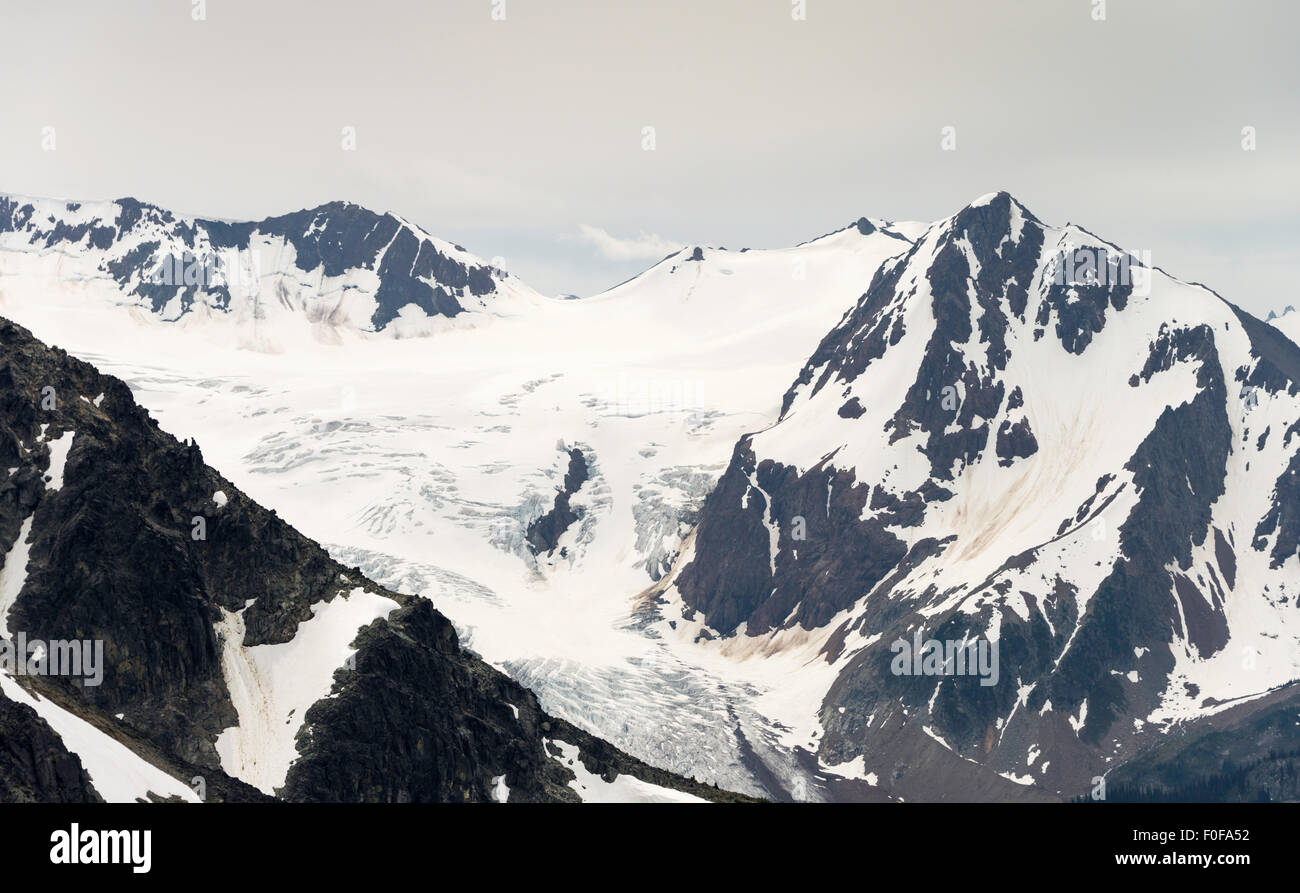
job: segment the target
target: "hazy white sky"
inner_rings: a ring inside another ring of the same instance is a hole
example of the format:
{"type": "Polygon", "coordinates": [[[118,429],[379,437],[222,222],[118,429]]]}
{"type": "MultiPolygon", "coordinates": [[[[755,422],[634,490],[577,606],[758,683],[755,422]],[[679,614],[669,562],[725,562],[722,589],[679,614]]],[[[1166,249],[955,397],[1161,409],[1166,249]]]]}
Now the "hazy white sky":
{"type": "Polygon", "coordinates": [[[1294,49],[1300,5],[1284,0],[1107,0],[1104,20],[1096,20],[1097,0],[806,0],[806,20],[795,21],[793,0],[367,0],[208,0],[196,22],[196,0],[116,0],[110,3],[0,0],[4,71],[0,86],[0,191],[83,199],[135,196],[188,214],[253,219],[341,198],[400,214],[484,257],[502,256],[510,269],[544,292],[589,294],[634,274],[678,244],[766,247],[796,244],[864,216],[929,220],[948,215],[982,193],[1007,188],[1046,221],[1079,223],[1183,278],[1202,281],[1256,313],[1300,300],[1293,283],[1300,256],[1300,56],[1294,49]],[[944,127],[956,128],[956,151],[940,147],[944,127]],[[1255,127],[1256,150],[1243,150],[1242,127],[1255,127]],[[344,127],[356,128],[356,151],[343,149],[344,127]],[[54,127],[55,151],[41,146],[45,127],[54,127]],[[655,148],[643,149],[645,127],[654,127],[655,148]]]}

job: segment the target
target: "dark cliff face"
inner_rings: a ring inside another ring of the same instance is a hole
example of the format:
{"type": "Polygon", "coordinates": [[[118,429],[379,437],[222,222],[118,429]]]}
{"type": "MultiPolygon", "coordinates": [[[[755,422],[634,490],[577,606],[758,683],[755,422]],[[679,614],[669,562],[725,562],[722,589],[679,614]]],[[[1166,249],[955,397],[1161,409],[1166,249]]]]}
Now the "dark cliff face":
{"type": "MultiPolygon", "coordinates": [[[[707,496],[696,533],[696,560],[687,565],[675,580],[687,606],[703,612],[712,628],[729,635],[745,622],[747,635],[757,635],[795,623],[809,629],[824,625],[878,582],[903,559],[907,546],[876,517],[862,520],[862,510],[871,497],[871,487],[859,486],[853,475],[824,463],[802,475],[794,468],[768,460],[756,464],[749,443],[742,441],[717,487],[707,496]],[[776,558],[771,558],[771,528],[777,529],[776,558]]],[[[906,513],[909,507],[901,504],[898,511],[906,513]]]]}
{"type": "Polygon", "coordinates": [[[376,332],[384,329],[405,305],[413,304],[430,316],[453,317],[465,311],[464,300],[491,294],[508,274],[485,264],[468,264],[439,250],[436,244],[391,214],[379,214],[349,202],[335,202],[255,222],[233,222],[178,218],[167,210],[128,197],[115,201],[116,216],[69,225],[52,215],[40,219],[33,204],[0,195],[0,233],[23,234],[31,246],[105,252],[102,267],[127,293],[146,300],[155,314],[177,298],[179,313],[189,312],[201,292],[207,291],[216,307],[225,308],[232,302],[229,281],[238,277],[239,271],[220,267],[222,260],[211,255],[250,250],[254,236],[280,237],[295,249],[295,269],[334,278],[359,269],[378,274],[377,306],[370,322],[376,332]],[[178,274],[165,283],[152,276],[163,260],[178,274]],[[190,271],[196,279],[186,279],[183,271],[190,271]],[[211,275],[219,269],[226,278],[211,275]]]}
{"type": "Polygon", "coordinates": [[[220,731],[236,721],[223,678],[214,626],[221,608],[236,612],[255,599],[247,613],[247,645],[288,641],[314,603],[334,595],[339,570],[321,548],[248,500],[204,463],[198,446],[182,444],[160,430],[123,384],[58,351],[46,349],[18,327],[6,322],[0,336],[0,454],[18,470],[0,485],[0,548],[9,552],[24,518],[32,516],[27,581],[9,616],[10,629],[26,631],[31,638],[104,641],[104,661],[113,668],[99,686],[77,686],[80,699],[105,714],[125,713],[126,721],[179,758],[215,768],[219,765],[213,742],[220,731]],[[53,442],[71,436],[59,489],[44,487],[53,442]],[[229,497],[224,507],[216,503],[218,491],[229,497]]]}
{"type": "MultiPolygon", "coordinates": [[[[246,646],[290,642],[316,605],[357,587],[396,601],[400,608],[357,633],[355,664],[336,671],[331,696],[311,707],[299,739],[300,756],[279,794],[292,800],[479,801],[492,799],[495,778],[503,776],[514,800],[576,799],[567,783],[573,774],[549,755],[544,740],[594,741],[541,712],[533,695],[461,648],[450,623],[423,599],[389,592],[330,559],[322,548],[252,501],[203,462],[198,446],[181,443],[159,429],[122,383],[35,339],[23,328],[0,319],[0,459],[11,473],[0,470],[0,555],[7,556],[29,520],[27,576],[8,614],[8,628],[32,638],[103,641],[105,673],[98,687],[67,677],[18,678],[91,721],[178,779],[203,774],[211,799],[264,799],[261,794],[224,774],[214,745],[218,734],[238,720],[223,674],[220,643],[214,627],[224,611],[243,611],[246,646]],[[58,454],[67,448],[59,482],[58,454]]],[[[77,761],[32,711],[0,698],[0,799],[94,800],[97,796],[77,761]]],[[[658,771],[612,751],[599,770],[651,777],[658,771]]],[[[660,784],[722,797],[714,790],[659,772],[660,784]]]]}
{"type": "Polygon", "coordinates": [[[557,491],[552,508],[529,524],[526,533],[526,540],[535,554],[550,553],[557,548],[560,537],[582,516],[569,505],[571,499],[588,479],[589,471],[586,459],[581,449],[574,448],[568,451],[569,462],[562,485],[557,491]]]}
{"type": "Polygon", "coordinates": [[[77,756],[69,752],[51,728],[31,707],[13,702],[0,695],[0,802],[57,802],[61,803],[102,802],[77,756]]]}

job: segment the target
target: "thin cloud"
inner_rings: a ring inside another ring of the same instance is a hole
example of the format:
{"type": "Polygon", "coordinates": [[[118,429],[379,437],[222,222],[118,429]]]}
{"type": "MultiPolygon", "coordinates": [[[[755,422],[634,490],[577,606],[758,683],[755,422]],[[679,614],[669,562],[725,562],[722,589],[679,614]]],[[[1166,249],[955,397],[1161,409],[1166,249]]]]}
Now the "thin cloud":
{"type": "Polygon", "coordinates": [[[680,249],[683,244],[670,241],[658,235],[641,232],[638,236],[631,238],[618,238],[601,228],[585,224],[579,224],[577,235],[570,238],[592,245],[606,258],[613,261],[659,259],[680,249]]]}

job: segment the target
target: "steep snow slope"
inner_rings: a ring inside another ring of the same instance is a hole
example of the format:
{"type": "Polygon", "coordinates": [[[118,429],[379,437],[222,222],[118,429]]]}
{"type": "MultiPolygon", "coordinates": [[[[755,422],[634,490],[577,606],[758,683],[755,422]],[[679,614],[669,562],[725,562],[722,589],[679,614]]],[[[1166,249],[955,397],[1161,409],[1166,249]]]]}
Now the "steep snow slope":
{"type": "Polygon", "coordinates": [[[638,594],[669,568],[704,496],[722,471],[737,437],[776,419],[781,392],[822,335],[852,306],[884,260],[912,246],[891,224],[864,220],[794,249],[737,251],[690,247],[603,295],[576,301],[541,301],[475,329],[449,327],[430,340],[349,339],[340,347],[300,338],[281,354],[235,349],[239,342],[212,335],[212,326],[175,326],[145,313],[120,310],[116,283],[33,275],[22,255],[0,252],[0,312],[123,378],[170,432],[203,441],[206,456],[244,490],[332,549],[334,556],[394,588],[426,594],[452,619],[473,648],[539,693],[546,707],[651,762],[747,792],[814,797],[801,767],[778,741],[777,718],[797,692],[783,678],[809,657],[751,661],[743,668],[673,644],[647,628],[638,594]],[[560,513],[555,502],[578,452],[586,475],[560,513]],[[546,516],[555,542],[528,534],[546,516]]]}

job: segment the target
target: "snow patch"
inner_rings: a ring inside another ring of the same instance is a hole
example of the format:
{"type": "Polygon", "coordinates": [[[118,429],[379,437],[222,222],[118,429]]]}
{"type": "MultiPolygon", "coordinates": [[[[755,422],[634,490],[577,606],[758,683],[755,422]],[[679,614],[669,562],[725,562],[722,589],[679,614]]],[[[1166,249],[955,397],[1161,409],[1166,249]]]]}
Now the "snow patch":
{"type": "Polygon", "coordinates": [[[492,786],[493,784],[492,796],[494,801],[500,803],[507,803],[510,791],[506,782],[505,774],[492,777],[492,786]]]}
{"type": "Polygon", "coordinates": [[[75,438],[75,432],[70,430],[63,433],[59,438],[49,441],[49,467],[45,474],[45,487],[47,491],[57,491],[62,487],[64,471],[68,454],[75,438]]]}
{"type": "Polygon", "coordinates": [[[311,605],[312,618],[300,623],[294,638],[287,643],[247,647],[242,644],[245,634],[243,614],[247,607],[236,613],[222,609],[222,619],[215,625],[221,643],[223,674],[240,721],[220,734],[215,744],[224,770],[270,795],[285,782],[290,766],[297,757],[296,737],[312,704],[330,695],[334,673],[355,653],[350,645],[360,628],[398,608],[397,601],[355,587],[350,593],[341,592],[331,601],[311,605]]]}

